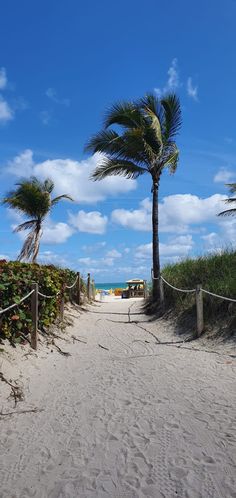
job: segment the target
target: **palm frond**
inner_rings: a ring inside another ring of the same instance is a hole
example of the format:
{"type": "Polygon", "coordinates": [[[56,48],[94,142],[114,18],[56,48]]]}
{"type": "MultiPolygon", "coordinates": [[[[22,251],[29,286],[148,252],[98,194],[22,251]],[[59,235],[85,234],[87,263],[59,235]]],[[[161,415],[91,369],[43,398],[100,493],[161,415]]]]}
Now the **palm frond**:
{"type": "Polygon", "coordinates": [[[131,128],[138,127],[142,126],[144,120],[139,108],[135,103],[131,102],[120,102],[115,104],[107,111],[104,122],[104,127],[107,128],[114,124],[122,126],[126,128],[131,128]]]}
{"type": "Polygon", "coordinates": [[[129,179],[134,179],[148,171],[145,168],[141,167],[130,161],[119,160],[113,159],[107,157],[102,160],[100,165],[96,168],[91,177],[93,181],[101,180],[109,176],[123,176],[129,179]]]}
{"type": "Polygon", "coordinates": [[[139,101],[140,110],[141,108],[144,113],[145,117],[149,119],[150,123],[149,124],[154,131],[155,133],[156,139],[160,145],[158,146],[162,146],[162,131],[163,115],[163,111],[159,100],[155,95],[151,94],[148,94],[143,98],[139,101]]]}
{"type": "Polygon", "coordinates": [[[54,182],[49,178],[47,178],[42,185],[42,190],[43,190],[49,193],[50,194],[51,194],[54,188],[54,182]]]}
{"type": "Polygon", "coordinates": [[[113,130],[102,130],[102,131],[92,136],[88,142],[85,147],[85,151],[94,153],[99,152],[104,153],[102,152],[109,153],[116,153],[118,149],[119,151],[119,146],[121,139],[120,135],[113,130]]]}
{"type": "Polygon", "coordinates": [[[225,199],[225,203],[230,203],[228,204],[235,203],[236,203],[236,197],[232,198],[229,198],[225,199]]]}
{"type": "Polygon", "coordinates": [[[40,238],[42,234],[41,223],[40,221],[36,220],[36,222],[32,228],[32,229],[28,235],[25,240],[21,251],[17,259],[20,261],[25,260],[32,260],[32,262],[35,262],[39,251],[40,242],[40,238]]]}
{"type": "Polygon", "coordinates": [[[217,215],[219,216],[235,216],[236,214],[236,208],[231,208],[233,209],[230,209],[223,211],[222,212],[217,215]]]}
{"type": "Polygon", "coordinates": [[[179,131],[182,123],[181,116],[181,110],[179,98],[174,94],[170,94],[161,99],[161,104],[164,110],[164,115],[163,136],[164,141],[169,141],[173,139],[179,131]]]}
{"type": "Polygon", "coordinates": [[[175,148],[176,149],[172,151],[164,164],[168,167],[171,174],[174,174],[177,168],[179,157],[179,151],[176,146],[175,148]]]}
{"type": "MultiPolygon", "coordinates": [[[[126,131],[122,136],[123,140],[123,146],[120,152],[122,153],[118,157],[125,160],[130,160],[134,161],[140,165],[144,165],[148,166],[155,158],[155,152],[152,148],[154,145],[150,138],[150,134],[151,130],[147,128],[134,128],[126,131]]],[[[158,146],[157,142],[154,144],[158,146]]]]}
{"type": "Polygon", "coordinates": [[[3,203],[8,205],[9,207],[13,208],[31,218],[44,218],[49,211],[50,207],[50,196],[43,191],[41,189],[38,182],[31,178],[30,180],[23,180],[17,184],[17,188],[8,193],[8,195],[3,199],[3,203]]]}
{"type": "Polygon", "coordinates": [[[15,233],[16,231],[16,233],[21,231],[30,229],[36,225],[38,221],[39,220],[35,219],[33,220],[27,221],[17,226],[14,230],[15,233]]]}
{"type": "Polygon", "coordinates": [[[35,234],[33,247],[32,256],[32,263],[34,263],[36,262],[39,251],[40,243],[40,238],[42,234],[41,226],[40,222],[35,229],[35,234]]]}
{"type": "Polygon", "coordinates": [[[235,192],[236,194],[236,183],[229,183],[231,184],[226,184],[226,185],[229,189],[230,193],[234,194],[235,192]]]}
{"type": "Polygon", "coordinates": [[[18,261],[27,260],[29,260],[31,257],[33,253],[34,242],[35,236],[35,230],[32,230],[26,238],[21,251],[18,257],[17,258],[18,261]]]}
{"type": "Polygon", "coordinates": [[[181,125],[181,116],[180,105],[178,97],[174,94],[168,95],[162,99],[158,99],[154,94],[148,94],[142,99],[135,102],[127,102],[115,104],[108,112],[105,119],[105,129],[92,137],[86,146],[86,150],[94,153],[99,152],[104,155],[92,176],[93,180],[100,180],[110,175],[120,175],[129,178],[134,178],[148,171],[152,176],[160,173],[165,166],[168,166],[171,172],[175,171],[178,162],[179,152],[173,140],[181,125]],[[122,126],[123,130],[119,133],[112,129],[106,129],[112,125],[122,126]]]}
{"type": "MultiPolygon", "coordinates": [[[[232,208],[223,211],[218,214],[218,216],[235,216],[236,214],[236,208],[232,208]]],[[[236,183],[225,184],[229,189],[230,193],[234,194],[235,192],[236,194],[236,183]]],[[[236,204],[236,197],[230,197],[224,200],[225,204],[236,204]]]]}
{"type": "Polygon", "coordinates": [[[103,130],[92,137],[86,146],[86,150],[89,150],[94,153],[98,152],[103,153],[115,159],[128,160],[134,161],[140,165],[149,162],[149,158],[147,158],[145,154],[145,150],[143,140],[143,133],[141,128],[130,128],[120,135],[113,130],[103,130]]]}
{"type": "Polygon", "coordinates": [[[68,195],[67,194],[63,194],[59,196],[58,196],[53,199],[52,198],[51,205],[52,206],[53,206],[57,204],[61,200],[69,200],[73,202],[74,202],[74,199],[68,195]]]}

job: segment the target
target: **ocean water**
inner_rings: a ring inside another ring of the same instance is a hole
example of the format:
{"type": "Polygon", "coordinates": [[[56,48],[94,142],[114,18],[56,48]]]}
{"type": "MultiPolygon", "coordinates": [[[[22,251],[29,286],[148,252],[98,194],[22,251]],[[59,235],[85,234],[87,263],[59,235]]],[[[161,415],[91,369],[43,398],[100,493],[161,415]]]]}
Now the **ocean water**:
{"type": "Polygon", "coordinates": [[[118,288],[123,288],[123,289],[127,287],[127,284],[124,282],[106,283],[96,283],[95,281],[95,285],[96,289],[108,290],[118,288]]]}

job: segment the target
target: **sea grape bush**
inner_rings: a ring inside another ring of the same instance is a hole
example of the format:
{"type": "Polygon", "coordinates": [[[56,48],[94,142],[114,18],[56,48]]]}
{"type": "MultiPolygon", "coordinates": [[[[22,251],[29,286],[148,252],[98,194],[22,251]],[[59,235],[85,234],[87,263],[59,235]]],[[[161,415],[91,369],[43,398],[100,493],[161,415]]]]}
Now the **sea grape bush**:
{"type": "MultiPolygon", "coordinates": [[[[55,321],[59,314],[63,286],[64,284],[71,285],[74,281],[76,277],[76,273],[68,269],[62,269],[51,265],[49,266],[16,262],[8,262],[2,259],[0,262],[0,308],[3,309],[14,303],[18,303],[22,297],[26,295],[31,289],[32,282],[38,282],[40,292],[46,295],[56,295],[59,291],[59,295],[54,299],[46,299],[39,297],[39,329],[44,330],[48,327],[55,321]]],[[[18,306],[0,316],[0,336],[7,338],[12,342],[21,342],[22,338],[30,333],[32,324],[31,319],[31,299],[29,298],[18,306]]],[[[70,299],[68,291],[65,295],[66,299],[70,299]]]]}

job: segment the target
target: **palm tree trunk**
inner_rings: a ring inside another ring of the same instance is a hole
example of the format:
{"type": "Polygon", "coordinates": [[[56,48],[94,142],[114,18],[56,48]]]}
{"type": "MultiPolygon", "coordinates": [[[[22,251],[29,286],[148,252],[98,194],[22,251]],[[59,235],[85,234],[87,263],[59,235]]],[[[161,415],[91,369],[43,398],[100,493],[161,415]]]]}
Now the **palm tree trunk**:
{"type": "Polygon", "coordinates": [[[152,292],[153,302],[159,304],[160,302],[160,266],[159,243],[159,220],[158,201],[159,181],[159,177],[158,180],[154,180],[153,183],[152,193],[153,193],[152,217],[152,231],[153,235],[152,239],[153,245],[153,290],[152,292]]]}

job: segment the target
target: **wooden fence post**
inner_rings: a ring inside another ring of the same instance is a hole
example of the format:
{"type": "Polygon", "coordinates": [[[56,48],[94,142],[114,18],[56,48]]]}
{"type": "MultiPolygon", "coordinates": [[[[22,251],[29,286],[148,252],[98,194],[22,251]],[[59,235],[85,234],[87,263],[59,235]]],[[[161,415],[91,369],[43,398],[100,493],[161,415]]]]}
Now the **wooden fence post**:
{"type": "Polygon", "coordinates": [[[199,337],[202,333],[204,329],[204,324],[203,305],[203,294],[201,289],[201,285],[200,284],[196,286],[196,304],[197,324],[197,336],[199,337]]]}
{"type": "Polygon", "coordinates": [[[64,315],[65,299],[65,295],[64,297],[65,291],[65,285],[67,284],[63,284],[61,293],[60,310],[60,320],[62,323],[64,319],[64,315]]]}
{"type": "Polygon", "coordinates": [[[91,293],[90,278],[90,273],[88,273],[87,280],[87,295],[89,301],[91,298],[91,293]]]}
{"type": "Polygon", "coordinates": [[[163,308],[164,306],[164,286],[163,281],[160,275],[159,279],[160,293],[160,303],[163,308]]]}
{"type": "Polygon", "coordinates": [[[77,299],[77,304],[80,305],[80,287],[81,285],[80,272],[77,272],[77,279],[76,290],[77,296],[76,301],[77,299]]]}
{"type": "Polygon", "coordinates": [[[93,300],[95,301],[96,296],[95,283],[93,278],[92,281],[92,292],[93,300]]]}
{"type": "Polygon", "coordinates": [[[37,350],[38,338],[38,283],[34,282],[33,282],[30,289],[34,291],[31,297],[31,308],[32,322],[31,343],[31,347],[36,350],[37,350]]]}
{"type": "Polygon", "coordinates": [[[144,280],[144,299],[148,298],[147,297],[147,282],[148,281],[144,280]]]}

